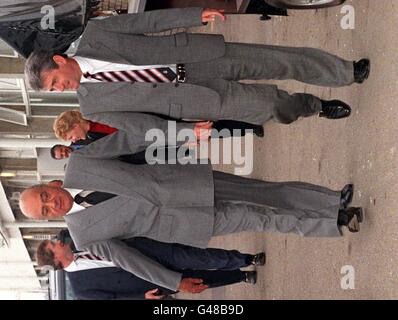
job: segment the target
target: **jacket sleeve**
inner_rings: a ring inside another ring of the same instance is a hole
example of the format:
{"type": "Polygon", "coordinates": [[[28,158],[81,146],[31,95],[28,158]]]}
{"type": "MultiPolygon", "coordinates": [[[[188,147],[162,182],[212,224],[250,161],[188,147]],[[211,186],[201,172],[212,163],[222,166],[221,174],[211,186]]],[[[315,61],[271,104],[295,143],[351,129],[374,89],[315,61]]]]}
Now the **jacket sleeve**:
{"type": "Polygon", "coordinates": [[[117,295],[114,293],[101,290],[95,290],[91,289],[93,290],[83,290],[78,292],[74,292],[75,295],[77,299],[82,300],[109,300],[117,298],[117,295]]]}
{"type": "Polygon", "coordinates": [[[85,249],[96,255],[104,257],[108,260],[113,262],[116,266],[134,274],[136,276],[155,284],[177,292],[182,276],[182,274],[168,269],[157,262],[144,255],[136,249],[128,246],[120,240],[113,239],[108,241],[99,242],[88,245],[85,249]]]}
{"type": "Polygon", "coordinates": [[[131,112],[105,112],[87,116],[87,119],[109,125],[118,129],[119,131],[98,140],[83,148],[76,151],[81,152],[88,157],[112,158],[127,154],[134,154],[144,150],[148,147],[180,146],[189,141],[196,141],[194,131],[195,123],[179,122],[166,120],[156,116],[141,113],[131,112]]]}
{"type": "Polygon", "coordinates": [[[203,25],[201,16],[203,9],[201,8],[177,8],[173,9],[157,10],[140,13],[119,15],[100,20],[94,20],[90,21],[91,26],[96,28],[105,30],[110,32],[130,34],[134,34],[155,33],[169,30],[175,28],[185,28],[203,25]]]}
{"type": "Polygon", "coordinates": [[[93,290],[87,290],[81,291],[74,296],[80,300],[145,300],[145,294],[139,295],[132,295],[126,296],[126,295],[115,292],[101,290],[97,290],[91,289],[93,290]]]}

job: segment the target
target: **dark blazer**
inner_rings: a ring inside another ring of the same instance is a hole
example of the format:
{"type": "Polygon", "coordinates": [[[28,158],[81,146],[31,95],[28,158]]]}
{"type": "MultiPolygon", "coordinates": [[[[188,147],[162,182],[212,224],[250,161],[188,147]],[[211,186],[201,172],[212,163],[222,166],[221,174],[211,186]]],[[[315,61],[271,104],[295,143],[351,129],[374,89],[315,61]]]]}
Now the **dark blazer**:
{"type": "Polygon", "coordinates": [[[144,299],[144,294],[149,290],[157,288],[160,288],[163,293],[173,293],[173,291],[157,286],[149,282],[135,276],[131,273],[116,267],[106,267],[66,273],[70,281],[73,292],[78,299],[144,299]]]}

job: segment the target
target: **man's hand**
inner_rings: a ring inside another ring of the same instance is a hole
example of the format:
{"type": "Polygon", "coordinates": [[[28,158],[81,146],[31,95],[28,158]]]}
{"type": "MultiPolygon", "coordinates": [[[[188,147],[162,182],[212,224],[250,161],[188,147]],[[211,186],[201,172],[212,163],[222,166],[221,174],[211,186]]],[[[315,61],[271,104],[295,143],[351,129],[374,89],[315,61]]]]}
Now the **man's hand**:
{"type": "Polygon", "coordinates": [[[157,295],[157,294],[159,291],[159,289],[152,289],[154,290],[150,290],[145,293],[145,299],[155,300],[159,300],[164,298],[166,296],[164,295],[157,295]]]}
{"type": "Polygon", "coordinates": [[[205,121],[207,122],[197,122],[194,129],[195,135],[197,140],[207,140],[210,138],[212,129],[213,123],[209,121],[205,121]]]}
{"type": "Polygon", "coordinates": [[[178,288],[179,291],[186,292],[195,293],[199,293],[203,291],[208,288],[208,285],[204,285],[202,279],[192,278],[185,278],[183,279],[182,279],[178,288]]]}
{"type": "Polygon", "coordinates": [[[226,19],[224,12],[226,10],[211,9],[207,8],[203,10],[202,15],[202,22],[205,23],[215,21],[215,17],[218,16],[223,21],[227,20],[226,19]]]}

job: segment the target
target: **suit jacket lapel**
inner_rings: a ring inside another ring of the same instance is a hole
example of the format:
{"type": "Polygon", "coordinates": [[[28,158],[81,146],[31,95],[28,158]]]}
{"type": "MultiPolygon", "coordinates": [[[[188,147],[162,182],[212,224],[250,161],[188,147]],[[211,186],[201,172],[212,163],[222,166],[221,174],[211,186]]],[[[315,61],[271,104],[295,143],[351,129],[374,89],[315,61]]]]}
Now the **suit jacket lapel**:
{"type": "Polygon", "coordinates": [[[115,197],[108,200],[102,202],[95,205],[79,211],[71,213],[65,216],[65,220],[75,226],[82,230],[89,228],[89,227],[111,217],[113,212],[118,210],[120,207],[124,206],[129,199],[124,197],[115,197]]]}
{"type": "Polygon", "coordinates": [[[80,211],[71,213],[65,216],[64,217],[76,246],[80,248],[89,242],[93,242],[103,240],[104,231],[114,225],[109,221],[105,221],[108,219],[112,220],[114,213],[118,212],[121,207],[125,206],[130,199],[123,197],[115,197],[80,211]]]}
{"type": "Polygon", "coordinates": [[[127,58],[123,56],[117,51],[116,51],[102,43],[94,40],[93,43],[84,43],[84,46],[80,47],[80,44],[77,52],[76,50],[76,55],[88,58],[106,61],[122,64],[135,64],[127,58]]]}
{"type": "MultiPolygon", "coordinates": [[[[78,151],[75,151],[69,159],[68,166],[66,170],[63,187],[70,188],[104,192],[111,193],[119,196],[123,196],[136,201],[152,203],[157,203],[147,195],[144,187],[140,192],[138,188],[133,190],[123,179],[118,179],[106,172],[104,172],[100,165],[95,166],[95,159],[90,163],[89,158],[80,155],[78,151]]],[[[112,162],[113,165],[120,163],[121,169],[125,166],[131,166],[131,164],[124,163],[119,160],[102,160],[105,161],[112,162]]],[[[138,168],[136,171],[137,181],[144,181],[144,175],[138,168]]]]}
{"type": "MultiPolygon", "coordinates": [[[[112,193],[112,194],[129,196],[128,190],[126,190],[126,186],[121,183],[117,181],[110,180],[106,177],[102,177],[100,173],[96,174],[89,172],[87,172],[80,167],[79,161],[86,161],[88,160],[75,155],[77,155],[80,152],[75,151],[76,154],[72,154],[69,160],[68,166],[66,170],[64,182],[63,186],[66,188],[70,188],[86,190],[105,192],[112,193]],[[104,178],[107,181],[104,184],[104,178]]],[[[89,147],[90,145],[86,146],[89,147]]]]}

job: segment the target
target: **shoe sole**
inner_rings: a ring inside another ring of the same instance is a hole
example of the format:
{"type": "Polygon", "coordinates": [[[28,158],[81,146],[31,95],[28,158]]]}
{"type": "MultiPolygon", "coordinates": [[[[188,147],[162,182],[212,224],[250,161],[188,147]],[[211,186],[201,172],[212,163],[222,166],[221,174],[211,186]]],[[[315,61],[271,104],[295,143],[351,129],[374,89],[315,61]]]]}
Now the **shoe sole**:
{"type": "Polygon", "coordinates": [[[254,276],[254,281],[250,283],[253,285],[255,285],[257,282],[257,271],[254,276]]]}
{"type": "MultiPolygon", "coordinates": [[[[356,233],[360,231],[360,223],[358,217],[359,216],[355,216],[352,220],[354,219],[357,221],[352,221],[353,226],[348,225],[347,227],[350,232],[352,233],[356,233]]],[[[351,224],[351,221],[350,222],[351,224]]]]}
{"type": "Polygon", "coordinates": [[[352,184],[348,184],[343,188],[343,192],[345,188],[349,189],[345,192],[349,192],[347,191],[350,190],[350,194],[345,204],[347,206],[351,203],[353,198],[354,192],[354,185],[352,184]]]}
{"type": "Polygon", "coordinates": [[[360,208],[359,213],[356,215],[359,222],[362,223],[364,219],[364,215],[363,210],[364,209],[360,208]]]}
{"type": "Polygon", "coordinates": [[[347,226],[350,232],[355,233],[360,231],[360,223],[362,223],[364,219],[364,215],[363,210],[362,208],[357,208],[359,209],[358,211],[360,212],[356,213],[355,213],[354,217],[356,221],[357,222],[353,222],[354,226],[354,228],[350,227],[349,225],[347,226]]]}

